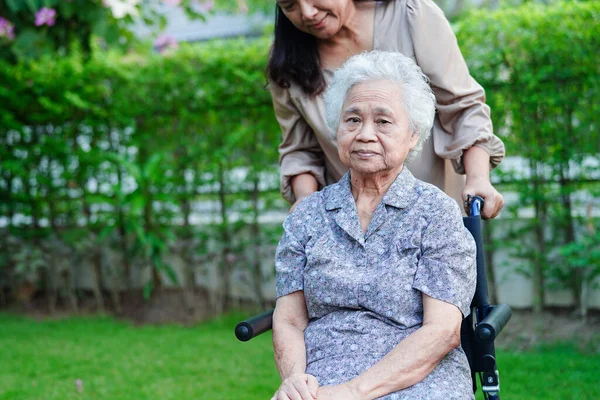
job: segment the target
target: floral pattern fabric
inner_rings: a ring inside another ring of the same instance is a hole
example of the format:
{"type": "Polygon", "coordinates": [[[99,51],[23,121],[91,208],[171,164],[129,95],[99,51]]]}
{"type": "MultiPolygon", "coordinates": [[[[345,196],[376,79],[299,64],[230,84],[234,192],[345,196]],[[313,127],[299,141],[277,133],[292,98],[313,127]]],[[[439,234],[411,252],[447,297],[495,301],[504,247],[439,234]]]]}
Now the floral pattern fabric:
{"type": "MultiPolygon", "coordinates": [[[[276,253],[276,288],[278,298],[303,289],[310,322],[304,334],[307,360],[307,373],[317,376],[320,386],[348,382],[377,362],[400,342],[423,325],[422,294],[453,304],[466,316],[474,293],[476,281],[475,246],[473,238],[463,225],[460,211],[455,201],[434,186],[418,180],[404,167],[377,207],[365,235],[360,226],[355,202],[351,192],[349,171],[337,184],[331,185],[305,199],[284,221],[284,231],[276,253]]],[[[459,347],[450,352],[424,380],[406,389],[387,395],[383,399],[473,399],[470,371],[464,351],[459,347]]]]}

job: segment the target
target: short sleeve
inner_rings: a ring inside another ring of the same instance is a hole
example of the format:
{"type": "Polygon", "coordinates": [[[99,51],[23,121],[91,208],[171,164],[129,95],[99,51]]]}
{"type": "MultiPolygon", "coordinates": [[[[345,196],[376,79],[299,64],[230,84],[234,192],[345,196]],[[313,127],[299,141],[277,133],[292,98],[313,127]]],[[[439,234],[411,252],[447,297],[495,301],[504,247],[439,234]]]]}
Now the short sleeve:
{"type": "Polygon", "coordinates": [[[476,248],[474,239],[468,230],[464,227],[460,211],[456,202],[448,198],[439,204],[438,211],[432,218],[424,232],[421,244],[421,253],[412,287],[433,298],[455,305],[462,313],[466,317],[470,311],[470,304],[476,288],[476,248]]]}
{"type": "Polygon", "coordinates": [[[325,186],[324,154],[312,129],[307,123],[291,99],[289,89],[283,88],[271,82],[270,88],[275,114],[283,135],[283,139],[279,146],[280,164],[280,189],[283,197],[292,204],[295,200],[291,184],[291,178],[299,174],[310,173],[316,178],[321,188],[325,186]]]}
{"type": "Polygon", "coordinates": [[[494,168],[503,160],[505,153],[504,143],[493,132],[489,106],[485,102],[485,91],[470,74],[457,42],[456,37],[442,10],[432,0],[408,0],[408,22],[414,48],[416,62],[429,79],[436,98],[437,113],[439,126],[434,129],[433,138],[434,151],[440,157],[451,160],[454,168],[459,173],[465,173],[462,158],[464,151],[474,146],[483,148],[490,154],[490,167],[494,168]]]}
{"type": "Polygon", "coordinates": [[[302,200],[292,213],[287,216],[283,224],[284,232],[277,247],[275,257],[276,281],[276,294],[277,298],[281,297],[296,291],[304,290],[304,283],[303,279],[304,271],[307,261],[306,250],[306,246],[310,239],[311,235],[311,230],[310,225],[319,221],[318,212],[320,205],[320,192],[316,192],[302,200]]]}
{"type": "Polygon", "coordinates": [[[281,297],[296,291],[303,290],[303,273],[306,263],[306,256],[304,247],[294,236],[292,232],[284,225],[284,233],[278,244],[275,257],[276,279],[276,294],[277,298],[281,297]]]}

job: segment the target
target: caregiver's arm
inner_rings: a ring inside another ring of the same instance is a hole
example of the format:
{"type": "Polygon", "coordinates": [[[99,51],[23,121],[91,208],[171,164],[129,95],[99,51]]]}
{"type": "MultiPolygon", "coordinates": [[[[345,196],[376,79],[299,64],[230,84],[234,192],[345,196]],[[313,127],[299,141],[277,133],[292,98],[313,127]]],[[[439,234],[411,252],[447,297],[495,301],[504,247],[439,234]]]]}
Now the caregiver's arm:
{"type": "Polygon", "coordinates": [[[396,391],[409,387],[423,380],[449,352],[460,344],[460,330],[462,319],[462,313],[456,306],[433,298],[423,294],[424,321],[422,327],[402,341],[382,359],[366,371],[342,386],[347,387],[325,386],[320,388],[318,399],[337,399],[340,393],[344,393],[347,399],[375,399],[396,391]]]}
{"type": "Polygon", "coordinates": [[[304,188],[295,188],[292,181],[294,177],[307,174],[323,187],[325,186],[324,154],[313,130],[306,121],[290,95],[289,88],[283,88],[273,83],[270,87],[275,113],[283,134],[282,140],[279,146],[280,164],[281,192],[284,198],[291,203],[297,203],[297,196],[305,195],[304,188]]]}
{"type": "Polygon", "coordinates": [[[316,178],[310,173],[302,173],[304,174],[297,175],[291,178],[291,184],[294,195],[296,199],[290,211],[293,211],[298,204],[305,198],[318,190],[318,182],[316,178]]]}
{"type": "Polygon", "coordinates": [[[316,378],[305,373],[306,367],[306,349],[304,341],[304,331],[308,325],[308,316],[303,291],[296,291],[282,297],[278,298],[273,316],[273,340],[276,364],[282,380],[282,384],[272,399],[313,400],[316,396],[318,385],[316,378]]]}

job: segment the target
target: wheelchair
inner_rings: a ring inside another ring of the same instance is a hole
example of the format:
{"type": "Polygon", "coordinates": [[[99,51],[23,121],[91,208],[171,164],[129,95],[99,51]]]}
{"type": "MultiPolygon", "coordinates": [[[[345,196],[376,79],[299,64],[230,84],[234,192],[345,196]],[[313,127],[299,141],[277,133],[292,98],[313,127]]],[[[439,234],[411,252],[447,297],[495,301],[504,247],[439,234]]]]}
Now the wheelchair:
{"type": "MultiPolygon", "coordinates": [[[[478,377],[485,400],[500,400],[500,391],[499,374],[496,361],[494,341],[511,318],[512,312],[510,307],[506,304],[490,305],[485,269],[480,211],[483,206],[483,200],[480,196],[469,197],[468,201],[469,215],[463,218],[463,223],[475,239],[477,248],[476,253],[477,276],[476,289],[471,305],[471,313],[463,320],[461,328],[461,345],[467,357],[471,371],[473,386],[473,392],[477,393],[477,379],[478,377]]],[[[238,340],[247,341],[271,329],[274,309],[240,322],[235,326],[235,334],[238,340]]]]}

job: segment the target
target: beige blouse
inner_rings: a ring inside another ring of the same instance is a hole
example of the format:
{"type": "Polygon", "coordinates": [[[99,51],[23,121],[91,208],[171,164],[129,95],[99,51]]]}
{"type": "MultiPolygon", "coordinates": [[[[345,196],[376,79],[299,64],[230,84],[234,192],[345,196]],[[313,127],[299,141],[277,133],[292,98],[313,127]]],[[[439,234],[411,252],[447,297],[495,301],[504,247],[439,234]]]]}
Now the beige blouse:
{"type": "MultiPolygon", "coordinates": [[[[461,193],[464,183],[463,151],[475,145],[485,149],[490,155],[490,162],[492,169],[502,161],[505,151],[502,141],[493,134],[489,108],[485,103],[485,94],[483,89],[470,75],[457,43],[456,38],[442,10],[431,0],[392,0],[377,3],[374,20],[373,49],[399,52],[414,59],[429,79],[436,98],[437,113],[431,138],[423,147],[421,154],[407,166],[416,178],[434,184],[461,203],[461,193]]],[[[291,185],[291,177],[304,173],[313,173],[321,187],[337,182],[348,169],[339,160],[335,133],[326,124],[323,96],[310,96],[304,93],[300,87],[292,82],[290,88],[284,89],[275,84],[270,85],[275,113],[283,133],[283,139],[279,147],[281,172],[281,191],[284,198],[291,202],[295,200],[291,185]]],[[[334,72],[324,69],[326,83],[331,81],[334,72]]]]}

